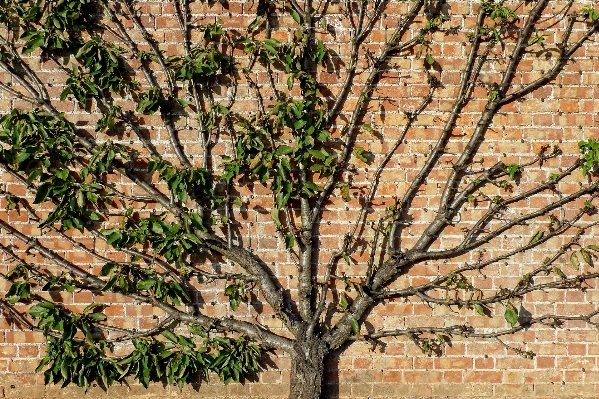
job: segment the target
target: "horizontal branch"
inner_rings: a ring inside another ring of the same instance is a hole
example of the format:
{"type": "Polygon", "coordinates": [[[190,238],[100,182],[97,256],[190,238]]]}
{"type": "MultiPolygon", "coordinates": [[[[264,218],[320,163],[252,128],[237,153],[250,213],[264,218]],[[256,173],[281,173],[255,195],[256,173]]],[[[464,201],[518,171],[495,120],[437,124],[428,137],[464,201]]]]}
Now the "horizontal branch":
{"type": "MultiPolygon", "coordinates": [[[[541,245],[556,237],[560,236],[564,233],[587,212],[583,210],[570,220],[562,223],[558,228],[544,235],[540,239],[532,240],[527,244],[516,248],[503,254],[485,261],[465,265],[436,278],[428,283],[410,287],[405,289],[385,290],[374,293],[374,297],[378,300],[382,300],[393,297],[400,297],[419,296],[427,291],[439,288],[452,276],[459,275],[465,272],[477,270],[481,272],[488,266],[510,258],[515,255],[532,249],[541,245]]],[[[599,224],[599,221],[579,228],[579,233],[567,244],[561,247],[556,255],[551,258],[541,267],[531,272],[529,276],[533,277],[543,271],[546,271],[548,266],[556,260],[571,246],[577,243],[582,233],[592,227],[599,224]]]]}
{"type": "MultiPolygon", "coordinates": [[[[443,259],[453,257],[473,250],[484,244],[488,243],[493,239],[515,226],[520,225],[527,221],[544,215],[553,210],[571,202],[587,194],[593,194],[592,198],[597,198],[598,184],[593,184],[550,204],[543,208],[511,220],[507,223],[493,231],[472,242],[464,241],[457,247],[450,250],[426,252],[415,254],[410,257],[411,260],[430,259],[443,259]]],[[[588,211],[584,210],[585,214],[588,211]]]]}
{"type": "MultiPolygon", "coordinates": [[[[248,322],[226,318],[216,318],[200,314],[192,315],[178,309],[174,306],[161,301],[152,296],[129,292],[119,292],[120,294],[161,309],[174,319],[186,323],[198,324],[209,330],[214,330],[223,332],[232,331],[242,334],[266,347],[277,348],[292,354],[294,353],[293,341],[275,334],[260,326],[248,322]]],[[[0,228],[5,230],[37,251],[46,258],[65,268],[80,279],[72,282],[77,288],[95,291],[99,291],[105,286],[105,282],[97,277],[80,269],[54,252],[43,246],[36,240],[22,234],[0,219],[0,228]]]]}
{"type": "Polygon", "coordinates": [[[552,327],[557,328],[566,321],[583,321],[595,327],[599,327],[599,321],[594,321],[591,319],[599,314],[599,310],[586,315],[570,316],[557,315],[549,314],[537,317],[508,329],[504,329],[488,333],[479,333],[472,327],[465,325],[454,325],[447,327],[416,327],[403,329],[389,330],[383,330],[356,338],[358,340],[377,340],[384,337],[415,336],[427,333],[432,334],[442,334],[450,337],[455,336],[461,336],[467,338],[484,338],[489,339],[513,334],[522,330],[527,329],[534,325],[539,324],[552,327]]]}

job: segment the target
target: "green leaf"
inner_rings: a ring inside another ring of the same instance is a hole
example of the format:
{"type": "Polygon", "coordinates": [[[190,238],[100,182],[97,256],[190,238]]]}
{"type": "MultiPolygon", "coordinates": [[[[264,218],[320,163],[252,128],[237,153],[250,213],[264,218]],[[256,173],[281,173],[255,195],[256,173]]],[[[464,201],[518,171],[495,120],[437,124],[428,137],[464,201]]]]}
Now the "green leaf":
{"type": "Polygon", "coordinates": [[[425,59],[428,64],[432,66],[435,62],[435,60],[430,54],[426,54],[425,59]]]}
{"type": "Polygon", "coordinates": [[[330,136],[329,132],[325,130],[322,130],[317,134],[316,139],[321,142],[324,142],[328,140],[330,136]]]}
{"type": "Polygon", "coordinates": [[[599,252],[599,246],[595,245],[588,245],[587,248],[595,251],[599,252]]]}
{"type": "Polygon", "coordinates": [[[279,55],[277,48],[281,47],[281,43],[274,39],[270,38],[271,39],[265,39],[263,45],[264,48],[269,52],[275,56],[279,55]]]}
{"type": "Polygon", "coordinates": [[[85,307],[83,311],[83,313],[86,313],[91,310],[97,307],[101,306],[103,305],[95,302],[92,302],[92,303],[85,307]]]}
{"type": "Polygon", "coordinates": [[[42,302],[42,303],[35,305],[30,308],[28,312],[31,316],[35,317],[42,318],[48,314],[49,310],[54,309],[54,305],[48,302],[42,302]]]}
{"type": "Polygon", "coordinates": [[[107,316],[101,313],[96,312],[94,313],[88,314],[87,317],[95,321],[101,321],[106,320],[107,316]]]}
{"type": "Polygon", "coordinates": [[[348,302],[345,293],[342,292],[339,299],[339,305],[342,309],[346,310],[348,306],[348,302]]]}
{"type": "Polygon", "coordinates": [[[102,289],[101,291],[106,292],[111,290],[117,282],[118,278],[117,276],[113,276],[102,289]]]}
{"type": "Polygon", "coordinates": [[[33,172],[29,175],[27,179],[27,183],[30,184],[41,174],[42,170],[41,168],[36,168],[38,169],[33,170],[33,172]]]}
{"type": "Polygon", "coordinates": [[[179,283],[175,281],[174,281],[170,283],[170,287],[172,291],[174,291],[177,295],[179,297],[189,302],[191,300],[187,294],[183,289],[179,283]]]}
{"type": "Polygon", "coordinates": [[[482,316],[486,316],[485,312],[484,311],[484,307],[482,305],[478,304],[473,304],[474,308],[477,312],[479,314],[482,316]]]}
{"type": "Polygon", "coordinates": [[[297,120],[293,123],[293,127],[295,130],[299,130],[303,128],[309,122],[305,119],[300,119],[298,120],[297,120]]]}
{"type": "Polygon", "coordinates": [[[148,290],[154,286],[156,282],[156,280],[154,279],[145,279],[137,282],[137,289],[142,290],[148,290]]]}
{"type": "Polygon", "coordinates": [[[584,260],[588,265],[592,266],[592,258],[591,253],[590,253],[584,249],[581,249],[581,254],[584,260]]]}
{"type": "Polygon", "coordinates": [[[298,12],[290,7],[287,8],[287,9],[291,16],[297,24],[301,24],[301,18],[298,12]]]}
{"type": "Polygon", "coordinates": [[[46,198],[47,198],[51,188],[51,184],[49,183],[45,183],[40,186],[39,186],[34,200],[34,204],[38,204],[44,202],[46,198]]]}
{"type": "Polygon", "coordinates": [[[589,19],[594,22],[595,21],[599,18],[599,14],[597,11],[590,7],[583,7],[581,11],[582,15],[586,18],[589,19]]]}
{"type": "Polygon", "coordinates": [[[159,234],[163,234],[164,232],[164,230],[162,224],[159,222],[156,222],[152,223],[152,231],[155,233],[159,234]]]}
{"type": "Polygon", "coordinates": [[[28,151],[24,151],[20,153],[15,157],[15,162],[17,163],[21,163],[27,159],[32,155],[32,153],[28,151]]]}
{"type": "Polygon", "coordinates": [[[373,129],[371,125],[369,124],[364,124],[360,127],[365,130],[369,132],[373,132],[373,129]]]}
{"type": "Polygon", "coordinates": [[[352,332],[355,334],[353,335],[359,336],[360,328],[358,321],[352,317],[351,320],[351,324],[352,332]]]}
{"type": "Polygon", "coordinates": [[[44,45],[45,41],[45,36],[42,31],[41,33],[40,31],[40,35],[35,38],[35,39],[28,41],[22,51],[23,54],[28,54],[32,52],[36,49],[44,45]]]}
{"type": "Polygon", "coordinates": [[[89,211],[88,213],[87,211],[85,215],[88,220],[93,221],[98,221],[100,220],[100,216],[95,212],[93,211],[89,211]]]}
{"type": "Polygon", "coordinates": [[[313,191],[316,192],[322,191],[323,189],[311,181],[307,181],[304,186],[308,189],[313,191]]]}
{"type": "Polygon", "coordinates": [[[63,169],[56,169],[54,173],[56,177],[62,180],[67,180],[67,179],[69,175],[69,170],[65,168],[63,169]]]}
{"type": "Polygon", "coordinates": [[[115,263],[109,262],[103,266],[99,274],[101,276],[106,276],[112,273],[114,270],[118,265],[115,263]]]}
{"type": "Polygon", "coordinates": [[[548,177],[549,180],[554,182],[558,180],[559,176],[559,174],[555,173],[550,173],[548,177]]]}
{"type": "Polygon", "coordinates": [[[264,18],[261,16],[259,16],[253,20],[248,26],[247,28],[249,32],[250,32],[257,28],[263,20],[264,18]]]}
{"type": "Polygon", "coordinates": [[[521,171],[520,169],[520,165],[516,164],[508,164],[504,165],[504,167],[505,171],[510,175],[510,179],[515,181],[515,175],[521,171]]]}
{"type": "Polygon", "coordinates": [[[279,218],[279,209],[278,209],[275,207],[274,206],[271,210],[271,216],[273,221],[274,221],[277,228],[277,229],[281,229],[283,227],[281,222],[279,218]]]}
{"type": "Polygon", "coordinates": [[[508,301],[508,303],[505,310],[504,316],[507,322],[513,327],[518,321],[518,311],[511,301],[508,301]]]}
{"type": "Polygon", "coordinates": [[[52,360],[50,357],[46,356],[41,360],[39,364],[35,370],[36,373],[38,373],[52,360]]]}
{"type": "Polygon", "coordinates": [[[345,260],[348,265],[351,265],[351,262],[349,256],[348,257],[347,253],[343,252],[342,255],[343,259],[345,260]]]}
{"type": "Polygon", "coordinates": [[[292,248],[294,247],[295,242],[293,234],[287,234],[285,237],[285,245],[287,249],[292,248]]]}
{"type": "Polygon", "coordinates": [[[194,227],[198,228],[199,229],[204,230],[204,227],[202,221],[200,217],[197,213],[193,212],[192,211],[189,215],[194,227]]]}
{"type": "Polygon", "coordinates": [[[232,297],[229,298],[230,305],[232,310],[235,311],[237,310],[239,306],[239,302],[236,298],[232,297]]]}
{"type": "Polygon", "coordinates": [[[351,201],[350,189],[349,184],[345,183],[346,184],[342,184],[339,188],[340,188],[341,196],[345,202],[347,202],[351,201]]]}
{"type": "Polygon", "coordinates": [[[177,336],[171,331],[169,330],[162,330],[160,334],[169,340],[176,344],[178,344],[178,340],[177,336]]]}
{"type": "Polygon", "coordinates": [[[190,333],[191,334],[195,335],[204,336],[205,335],[205,331],[204,328],[199,325],[195,325],[191,324],[193,325],[187,325],[188,330],[190,333]]]}
{"type": "Polygon", "coordinates": [[[107,237],[107,243],[114,246],[116,243],[122,239],[122,233],[119,231],[117,230],[113,232],[107,237]]]}
{"type": "Polygon", "coordinates": [[[277,48],[281,47],[281,43],[277,40],[272,38],[267,38],[269,39],[265,39],[264,42],[272,47],[277,48]]]}
{"type": "Polygon", "coordinates": [[[326,159],[326,155],[321,151],[320,150],[308,149],[308,153],[314,157],[315,158],[320,160],[324,160],[326,159]]]}
{"type": "Polygon", "coordinates": [[[276,49],[273,47],[265,43],[264,42],[264,47],[266,50],[274,55],[276,55],[278,54],[276,49]]]}
{"type": "Polygon", "coordinates": [[[531,239],[528,245],[534,244],[535,243],[542,239],[544,235],[544,232],[542,231],[538,231],[531,239]]]}
{"type": "MultiPolygon", "coordinates": [[[[556,266],[554,266],[553,269],[554,272],[563,279],[566,279],[567,277],[563,271],[559,268],[556,266]]],[[[577,258],[576,261],[578,261],[577,258]]]]}
{"type": "Polygon", "coordinates": [[[570,257],[570,262],[573,269],[578,270],[579,270],[580,263],[578,258],[575,253],[572,253],[570,257]]]}
{"type": "Polygon", "coordinates": [[[294,150],[295,149],[291,147],[286,145],[279,145],[276,150],[275,153],[277,156],[291,154],[294,150]]]}
{"type": "Polygon", "coordinates": [[[360,146],[356,147],[355,147],[353,151],[353,155],[361,161],[367,163],[368,161],[368,159],[363,155],[365,151],[366,150],[362,147],[358,147],[360,146]]]}

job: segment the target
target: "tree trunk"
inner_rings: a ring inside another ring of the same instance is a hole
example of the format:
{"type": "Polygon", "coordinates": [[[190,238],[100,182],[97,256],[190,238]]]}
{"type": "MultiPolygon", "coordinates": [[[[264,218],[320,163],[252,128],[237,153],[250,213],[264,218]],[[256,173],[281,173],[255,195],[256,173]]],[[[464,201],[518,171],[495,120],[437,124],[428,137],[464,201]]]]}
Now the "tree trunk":
{"type": "Polygon", "coordinates": [[[328,351],[325,344],[317,338],[316,340],[299,342],[295,345],[296,355],[292,357],[289,399],[320,399],[323,380],[324,364],[324,358],[328,351]]]}

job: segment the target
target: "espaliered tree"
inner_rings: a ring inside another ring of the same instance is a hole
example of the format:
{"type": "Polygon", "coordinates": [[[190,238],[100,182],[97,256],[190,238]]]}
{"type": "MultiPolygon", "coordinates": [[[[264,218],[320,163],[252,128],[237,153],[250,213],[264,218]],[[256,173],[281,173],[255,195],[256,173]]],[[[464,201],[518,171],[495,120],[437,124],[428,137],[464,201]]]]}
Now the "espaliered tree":
{"type": "MultiPolygon", "coordinates": [[[[515,112],[513,106],[539,89],[553,85],[599,28],[597,11],[570,0],[556,10],[548,0],[512,2],[485,0],[473,5],[473,25],[454,26],[451,1],[256,1],[252,22],[243,29],[230,29],[225,19],[204,23],[193,14],[190,0],[164,0],[162,10],[171,10],[177,46],[165,47],[148,23],[147,3],[130,0],[6,0],[1,3],[0,88],[13,105],[0,118],[0,165],[5,183],[1,192],[7,213],[25,215],[27,222],[15,223],[0,217],[1,245],[10,287],[1,301],[3,313],[18,326],[42,332],[48,348],[38,368],[47,383],[76,384],[85,388],[94,380],[105,388],[131,375],[145,386],[157,379],[182,386],[215,372],[226,383],[257,371],[265,349],[278,349],[292,359],[290,398],[319,398],[325,357],[351,341],[383,342],[386,337],[406,337],[429,354],[457,337],[497,339],[540,324],[556,328],[573,319],[595,325],[598,310],[589,314],[544,314],[522,317],[522,298],[534,291],[581,289],[599,274],[591,269],[599,247],[584,240],[597,222],[599,142],[593,139],[579,141],[579,152],[566,157],[551,143],[522,163],[478,158],[496,117],[515,112]],[[400,133],[377,154],[363,147],[377,131],[368,118],[378,100],[378,85],[399,60],[413,60],[411,73],[420,77],[427,90],[402,115],[400,133]],[[374,308],[392,300],[405,300],[506,319],[504,328],[477,330],[468,324],[363,329],[374,308]],[[380,176],[393,168],[395,155],[407,153],[405,139],[429,110],[437,112],[429,138],[436,140],[391,206],[376,206],[380,176]],[[267,213],[281,248],[280,258],[295,263],[294,286],[287,286],[240,232],[245,225],[243,214],[255,206],[267,213]],[[112,293],[163,313],[148,330],[124,328],[112,323],[102,298],[112,293]],[[513,286],[477,288],[489,268],[541,247],[547,256],[525,271],[513,286]],[[444,59],[435,50],[441,35],[462,35],[464,54],[445,110],[436,107],[445,85],[444,59]],[[337,249],[318,242],[325,210],[341,200],[357,210],[337,249]],[[435,172],[443,176],[432,217],[418,234],[411,234],[413,204],[435,172]],[[450,263],[456,266],[408,285],[410,272],[417,265],[450,263]],[[508,250],[483,253],[507,233],[533,231],[508,250]],[[529,80],[521,77],[520,65],[540,57],[550,61],[550,67],[529,80]],[[94,260],[92,266],[75,262],[49,244],[60,240],[94,260]],[[560,159],[567,164],[522,187],[518,183],[531,171],[560,159]],[[218,304],[202,300],[202,292],[218,288],[229,303],[225,315],[209,310],[218,304]],[[65,294],[89,291],[95,300],[82,308],[60,303],[65,294]],[[479,102],[469,130],[455,136],[460,117],[473,101],[479,102]],[[342,271],[358,252],[368,254],[355,275],[342,271]],[[336,68],[341,84],[330,90],[318,78],[336,68]],[[510,209],[540,196],[551,199],[517,214],[510,209]],[[368,47],[372,31],[385,26],[384,44],[368,47]],[[282,328],[270,328],[259,315],[268,307],[282,328]],[[445,235],[457,232],[461,235],[454,245],[438,245],[445,235]],[[341,41],[347,54],[336,54],[326,43],[341,41]],[[237,104],[243,96],[253,98],[256,110],[237,104]],[[116,342],[129,343],[127,353],[110,351],[116,342]],[[343,17],[344,31],[336,30],[332,14],[343,17]],[[390,6],[403,13],[387,21],[390,6]],[[576,189],[562,192],[562,185],[577,181],[576,189]],[[262,195],[241,195],[262,186],[262,195]],[[457,141],[464,144],[457,154],[452,144],[457,141]],[[368,171],[366,184],[355,182],[368,171]]],[[[528,358],[535,353],[505,344],[506,348],[528,358]]]]}

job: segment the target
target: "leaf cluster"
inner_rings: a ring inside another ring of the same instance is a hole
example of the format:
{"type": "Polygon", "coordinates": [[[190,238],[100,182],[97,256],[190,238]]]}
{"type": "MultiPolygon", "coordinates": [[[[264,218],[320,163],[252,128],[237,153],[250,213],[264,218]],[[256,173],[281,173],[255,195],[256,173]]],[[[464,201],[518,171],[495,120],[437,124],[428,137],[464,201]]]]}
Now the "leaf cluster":
{"type": "Polygon", "coordinates": [[[221,22],[216,22],[218,23],[202,25],[199,29],[204,32],[204,44],[191,48],[187,55],[179,56],[170,56],[166,58],[166,65],[169,67],[177,81],[184,81],[196,83],[203,82],[209,77],[217,75],[219,72],[228,67],[228,61],[218,47],[220,37],[223,33],[221,22]]]}
{"type": "Polygon", "coordinates": [[[110,276],[108,281],[101,291],[111,291],[124,293],[135,292],[142,292],[165,303],[169,301],[176,306],[181,305],[181,301],[188,304],[191,300],[178,281],[173,280],[168,273],[158,273],[152,269],[145,269],[131,265],[123,265],[111,262],[104,265],[99,276],[110,276]]]}
{"type": "Polygon", "coordinates": [[[159,172],[159,181],[165,181],[171,193],[183,204],[187,203],[190,196],[201,204],[209,207],[213,206],[214,191],[212,185],[212,177],[211,172],[203,168],[195,168],[180,169],[176,167],[168,165],[165,161],[155,156],[148,164],[148,173],[159,172]]]}
{"type": "Polygon", "coordinates": [[[28,54],[39,48],[48,53],[57,54],[76,51],[81,46],[79,33],[94,25],[96,10],[96,2],[92,0],[59,0],[55,2],[39,0],[22,0],[17,2],[13,2],[15,11],[24,25],[24,32],[20,38],[25,41],[22,54],[28,54]]]}
{"type": "Polygon", "coordinates": [[[0,147],[0,160],[14,166],[16,170],[25,174],[28,183],[33,182],[43,172],[55,165],[65,165],[71,162],[73,158],[74,145],[70,127],[65,120],[58,121],[48,114],[38,110],[26,111],[13,108],[10,112],[0,118],[0,143],[6,144],[0,147]]]}
{"type": "Polygon", "coordinates": [[[582,172],[585,176],[596,167],[599,163],[599,141],[595,139],[590,139],[586,141],[579,141],[578,145],[579,149],[582,154],[584,159],[583,163],[581,167],[582,172]]]}
{"type": "Polygon", "coordinates": [[[235,311],[237,310],[241,302],[245,302],[245,287],[243,281],[237,281],[232,284],[228,285],[225,289],[224,294],[229,298],[229,302],[232,310],[235,311]]]}
{"type": "Polygon", "coordinates": [[[189,215],[195,215],[184,225],[177,223],[164,221],[164,214],[153,214],[146,218],[135,219],[132,215],[133,208],[129,208],[126,217],[121,223],[120,227],[100,230],[102,234],[106,237],[107,243],[117,249],[122,248],[130,248],[137,244],[143,245],[150,244],[151,248],[170,262],[181,262],[186,255],[197,253],[202,244],[201,240],[191,231],[195,228],[203,228],[198,214],[193,213],[189,215]]]}
{"type": "Polygon", "coordinates": [[[70,94],[74,95],[80,106],[85,107],[87,97],[102,97],[104,92],[116,93],[127,92],[136,86],[137,82],[129,79],[127,72],[119,63],[119,59],[125,51],[122,47],[110,42],[107,42],[94,34],[89,41],[84,42],[75,54],[75,58],[85,67],[85,72],[80,70],[77,65],[72,65],[72,71],[66,82],[65,86],[60,97],[63,102],[70,94]]]}
{"type": "Polygon", "coordinates": [[[99,333],[97,323],[105,320],[106,316],[102,313],[92,311],[100,306],[95,302],[86,307],[82,314],[69,313],[48,302],[42,302],[31,307],[29,313],[34,317],[40,319],[37,326],[46,332],[47,344],[47,351],[37,368],[38,372],[48,366],[43,375],[46,383],[57,383],[61,381],[63,387],[73,383],[87,390],[91,382],[98,381],[105,390],[115,382],[123,381],[128,375],[134,375],[146,388],[153,381],[163,378],[170,384],[176,383],[180,390],[195,375],[207,380],[209,371],[216,372],[225,384],[232,380],[237,381],[260,368],[258,361],[261,356],[261,351],[256,345],[249,343],[243,336],[236,339],[225,337],[207,337],[203,331],[196,328],[191,331],[202,335],[203,339],[198,346],[193,335],[188,338],[165,329],[161,333],[167,341],[159,340],[152,336],[132,339],[133,349],[128,355],[117,357],[107,355],[107,350],[113,348],[113,342],[102,339],[96,342],[93,336],[99,333]],[[85,339],[77,338],[77,333],[82,333],[85,339]]]}

